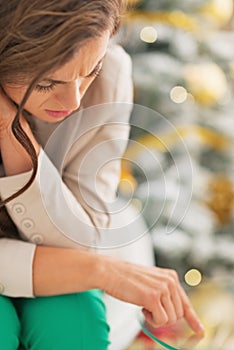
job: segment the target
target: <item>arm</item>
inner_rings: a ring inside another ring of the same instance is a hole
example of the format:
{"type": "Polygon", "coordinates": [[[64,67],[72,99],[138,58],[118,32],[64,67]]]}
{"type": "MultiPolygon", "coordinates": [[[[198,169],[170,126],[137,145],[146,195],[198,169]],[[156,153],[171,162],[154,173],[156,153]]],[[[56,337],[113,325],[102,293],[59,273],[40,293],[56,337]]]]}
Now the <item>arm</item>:
{"type": "MultiPolygon", "coordinates": [[[[93,253],[76,250],[62,248],[37,246],[25,242],[5,241],[0,242],[9,244],[9,250],[3,249],[6,259],[2,256],[2,267],[7,260],[11,256],[14,262],[13,267],[9,264],[12,270],[8,271],[6,279],[14,290],[20,293],[24,296],[25,290],[30,291],[36,295],[54,295],[63,293],[80,291],[94,288],[98,288],[119,299],[139,305],[143,306],[145,315],[149,322],[159,325],[173,323],[178,318],[184,316],[195,331],[202,330],[199,321],[196,317],[192,308],[180,285],[174,272],[157,268],[150,268],[121,261],[113,258],[100,255],[93,255],[93,253]],[[21,274],[27,269],[27,281],[24,281],[24,293],[22,292],[23,288],[19,292],[19,284],[15,285],[15,274],[18,272],[16,263],[20,261],[24,265],[21,274]],[[28,259],[22,254],[13,255],[14,250],[13,245],[17,243],[17,247],[22,246],[22,251],[28,249],[30,253],[28,259]],[[32,279],[33,289],[30,290],[29,282],[30,280],[30,270],[32,273],[32,279]],[[32,257],[34,251],[34,257],[32,266],[32,257]]],[[[34,215],[39,212],[35,208],[35,204],[31,193],[32,206],[34,206],[34,215]]],[[[72,191],[65,187],[73,201],[72,191]]],[[[10,214],[14,215],[12,206],[8,207],[10,214]]],[[[51,234],[50,229],[43,228],[47,234],[51,234]]],[[[69,171],[67,177],[72,176],[69,171]]],[[[2,186],[2,192],[4,192],[4,186],[2,186]]],[[[53,172],[57,178],[57,173],[53,172]]],[[[41,219],[41,211],[40,215],[39,222],[41,219]]],[[[20,224],[20,218],[17,222],[20,224]]]]}
{"type": "Polygon", "coordinates": [[[34,262],[34,287],[35,295],[53,295],[66,293],[79,292],[90,289],[99,289],[103,290],[115,298],[138,305],[143,307],[143,312],[148,322],[156,327],[175,323],[177,319],[184,317],[192,329],[196,332],[204,332],[204,328],[197,317],[187,297],[179,283],[177,275],[174,271],[155,267],[147,267],[126,262],[110,257],[98,255],[88,252],[84,252],[59,248],[45,247],[38,247],[36,251],[34,262]]]}
{"type": "Polygon", "coordinates": [[[71,249],[37,246],[35,253],[33,267],[33,287],[35,296],[43,296],[73,293],[98,288],[99,284],[98,277],[99,279],[98,272],[97,255],[93,253],[71,249]]]}
{"type": "Polygon", "coordinates": [[[5,267],[0,269],[0,293],[13,297],[20,297],[47,296],[79,292],[98,288],[121,300],[141,306],[148,321],[153,325],[158,326],[173,323],[180,317],[184,317],[196,332],[202,332],[203,328],[182,288],[174,271],[152,267],[146,267],[118,260],[114,258],[77,250],[52,247],[36,246],[30,243],[5,238],[0,240],[0,266],[5,267]]]}

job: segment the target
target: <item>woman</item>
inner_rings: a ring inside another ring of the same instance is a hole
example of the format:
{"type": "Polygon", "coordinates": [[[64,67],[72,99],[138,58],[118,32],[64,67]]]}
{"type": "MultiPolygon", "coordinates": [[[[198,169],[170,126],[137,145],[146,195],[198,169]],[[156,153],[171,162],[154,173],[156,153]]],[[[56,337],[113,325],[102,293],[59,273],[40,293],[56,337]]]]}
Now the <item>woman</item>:
{"type": "Polygon", "coordinates": [[[114,196],[118,180],[119,161],[112,161],[95,179],[96,188],[90,186],[90,173],[82,162],[91,149],[95,151],[102,142],[108,142],[108,159],[120,159],[127,141],[129,110],[121,115],[121,125],[116,125],[120,117],[107,107],[104,113],[87,119],[82,117],[72,119],[72,130],[67,131],[65,120],[69,119],[74,111],[94,105],[118,102],[124,104],[131,102],[131,66],[129,58],[120,47],[109,46],[109,41],[118,28],[124,2],[120,0],[12,0],[8,3],[0,1],[0,145],[2,168],[0,183],[1,207],[0,276],[0,347],[6,350],[21,349],[108,349],[108,327],[100,290],[118,299],[141,306],[147,321],[156,326],[174,323],[178,319],[184,317],[196,332],[202,332],[203,328],[179,283],[176,273],[170,270],[143,266],[125,262],[109,256],[95,254],[92,248],[95,235],[108,226],[108,214],[105,209],[105,202],[114,196]],[[75,229],[78,238],[74,241],[68,234],[70,221],[65,214],[66,210],[60,196],[60,186],[72,209],[68,216],[75,214],[78,219],[75,229]],[[65,132],[49,157],[43,150],[53,131],[60,125],[65,125],[65,132]],[[71,147],[64,162],[57,164],[56,159],[69,139],[70,131],[80,132],[80,138],[71,147]],[[42,179],[46,179],[46,185],[39,187],[39,171],[42,179]],[[79,237],[88,237],[87,244],[80,243],[79,237]],[[77,187],[77,169],[79,169],[79,178],[77,187]],[[44,203],[43,196],[51,203],[44,203]],[[116,142],[118,137],[125,142],[116,142]]]}

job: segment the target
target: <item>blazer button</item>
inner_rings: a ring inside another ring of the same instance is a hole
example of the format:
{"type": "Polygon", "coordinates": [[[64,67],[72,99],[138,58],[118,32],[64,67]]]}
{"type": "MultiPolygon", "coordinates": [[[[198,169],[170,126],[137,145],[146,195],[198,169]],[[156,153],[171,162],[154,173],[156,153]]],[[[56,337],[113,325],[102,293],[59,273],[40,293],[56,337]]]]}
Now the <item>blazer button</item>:
{"type": "Polygon", "coordinates": [[[12,210],[15,214],[19,215],[23,215],[26,211],[26,210],[23,204],[19,203],[17,203],[13,205],[12,210]]]}
{"type": "Polygon", "coordinates": [[[4,285],[0,283],[0,294],[2,294],[3,293],[5,289],[4,285]]]}
{"type": "Polygon", "coordinates": [[[29,230],[33,228],[34,226],[34,222],[30,219],[26,219],[22,220],[21,224],[22,226],[25,230],[29,230]]]}
{"type": "Polygon", "coordinates": [[[32,234],[31,240],[33,243],[38,244],[42,244],[43,242],[43,236],[39,234],[34,234],[33,236],[32,234]]]}

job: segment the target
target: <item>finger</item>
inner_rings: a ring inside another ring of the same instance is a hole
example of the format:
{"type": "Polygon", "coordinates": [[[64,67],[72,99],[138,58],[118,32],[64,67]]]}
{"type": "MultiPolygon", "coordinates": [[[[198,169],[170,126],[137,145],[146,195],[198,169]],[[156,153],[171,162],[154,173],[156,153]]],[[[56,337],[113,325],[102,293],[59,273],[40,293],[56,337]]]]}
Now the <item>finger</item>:
{"type": "Polygon", "coordinates": [[[179,293],[179,289],[181,288],[179,280],[177,273],[173,270],[169,270],[168,273],[169,274],[168,285],[170,293],[171,301],[175,312],[176,318],[177,320],[183,317],[183,313],[184,313],[183,309],[183,305],[180,294],[179,293]]]}
{"type": "Polygon", "coordinates": [[[168,319],[167,324],[173,324],[177,321],[177,317],[176,313],[175,308],[170,297],[170,293],[168,296],[163,296],[162,299],[162,304],[167,315],[168,319]]]}
{"type": "Polygon", "coordinates": [[[172,293],[171,297],[173,305],[174,305],[176,315],[177,319],[179,319],[183,317],[184,316],[184,312],[183,305],[181,298],[177,290],[175,290],[174,293],[172,293]]]}
{"type": "Polygon", "coordinates": [[[183,304],[184,312],[184,317],[187,322],[192,329],[197,333],[201,333],[203,334],[205,333],[205,329],[199,318],[193,308],[190,302],[188,297],[182,287],[180,288],[180,292],[183,304]]]}
{"type": "Polygon", "coordinates": [[[152,313],[144,308],[143,307],[142,312],[147,322],[147,323],[154,327],[158,327],[158,323],[157,325],[153,319],[152,313]]]}
{"type": "Polygon", "coordinates": [[[204,334],[205,333],[205,329],[200,320],[195,312],[192,307],[185,307],[184,316],[184,317],[190,326],[196,333],[200,333],[204,334]]]}
{"type": "Polygon", "coordinates": [[[157,293],[155,297],[151,299],[151,301],[149,305],[149,307],[145,307],[144,310],[148,311],[151,315],[147,314],[151,324],[152,324],[153,322],[154,326],[160,327],[158,326],[166,325],[168,321],[168,317],[166,312],[162,304],[161,303],[161,299],[159,293],[157,293]]]}
{"type": "Polygon", "coordinates": [[[167,317],[165,311],[163,312],[165,316],[161,317],[157,314],[157,317],[156,314],[154,316],[152,312],[144,308],[143,307],[142,312],[144,315],[147,322],[148,323],[152,326],[156,328],[158,327],[165,326],[163,325],[167,324],[167,317]]]}
{"type": "Polygon", "coordinates": [[[168,323],[166,324],[173,324],[179,319],[183,317],[183,306],[180,295],[179,296],[178,288],[180,288],[179,280],[177,274],[174,270],[169,270],[165,269],[163,270],[159,270],[158,276],[162,272],[161,278],[162,278],[164,282],[160,285],[162,291],[161,300],[162,305],[166,313],[168,318],[168,323]]]}
{"type": "Polygon", "coordinates": [[[171,283],[170,284],[171,299],[174,306],[177,318],[178,319],[182,318],[183,316],[184,311],[183,310],[183,305],[180,294],[179,295],[179,290],[181,287],[177,272],[174,270],[169,270],[168,272],[173,282],[171,283]]]}

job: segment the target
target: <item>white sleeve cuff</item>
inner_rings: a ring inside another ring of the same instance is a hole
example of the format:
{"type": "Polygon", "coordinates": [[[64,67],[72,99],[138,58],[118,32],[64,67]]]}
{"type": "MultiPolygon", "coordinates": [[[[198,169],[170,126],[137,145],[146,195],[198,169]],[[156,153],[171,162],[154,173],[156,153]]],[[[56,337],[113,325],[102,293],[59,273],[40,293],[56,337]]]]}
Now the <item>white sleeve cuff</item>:
{"type": "Polygon", "coordinates": [[[7,296],[14,297],[34,297],[33,292],[33,262],[34,254],[36,246],[34,244],[16,240],[1,238],[0,243],[0,293],[7,296]]]}

